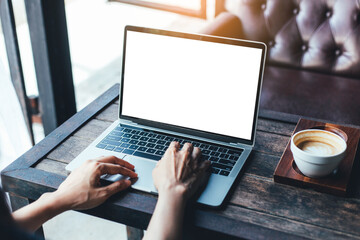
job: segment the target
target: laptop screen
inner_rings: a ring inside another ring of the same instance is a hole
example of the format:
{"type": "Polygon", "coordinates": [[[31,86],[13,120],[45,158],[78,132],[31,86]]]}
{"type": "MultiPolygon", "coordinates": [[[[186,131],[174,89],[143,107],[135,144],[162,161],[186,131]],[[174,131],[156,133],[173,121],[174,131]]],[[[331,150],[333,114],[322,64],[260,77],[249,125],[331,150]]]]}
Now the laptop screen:
{"type": "Polygon", "coordinates": [[[128,117],[132,119],[141,119],[151,122],[180,127],[193,130],[252,141],[255,121],[255,115],[257,108],[264,51],[264,46],[258,47],[241,45],[235,40],[222,42],[222,39],[208,37],[211,41],[206,41],[207,37],[189,34],[170,35],[173,32],[161,31],[148,32],[134,31],[127,29],[126,34],[123,64],[122,95],[121,117],[128,117]]]}

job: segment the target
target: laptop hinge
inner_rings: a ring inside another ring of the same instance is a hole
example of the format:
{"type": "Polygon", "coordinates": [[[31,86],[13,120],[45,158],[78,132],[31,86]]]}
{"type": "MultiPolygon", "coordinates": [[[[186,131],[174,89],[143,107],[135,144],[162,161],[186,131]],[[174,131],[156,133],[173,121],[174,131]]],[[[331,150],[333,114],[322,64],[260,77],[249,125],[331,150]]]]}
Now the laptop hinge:
{"type": "Polygon", "coordinates": [[[129,120],[120,119],[120,123],[135,126],[133,125],[137,125],[139,124],[129,120]]]}
{"type": "Polygon", "coordinates": [[[244,146],[244,144],[238,143],[234,143],[230,142],[229,144],[234,146],[243,148],[244,146]]]}

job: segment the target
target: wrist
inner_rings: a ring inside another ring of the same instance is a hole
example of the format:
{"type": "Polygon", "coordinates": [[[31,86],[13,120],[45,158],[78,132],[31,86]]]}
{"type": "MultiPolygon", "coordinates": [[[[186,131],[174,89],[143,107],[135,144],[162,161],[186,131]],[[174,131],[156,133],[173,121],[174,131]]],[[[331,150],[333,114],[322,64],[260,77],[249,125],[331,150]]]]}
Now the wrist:
{"type": "Polygon", "coordinates": [[[187,196],[186,192],[187,192],[185,187],[180,185],[176,185],[178,186],[166,186],[162,189],[159,192],[159,202],[171,203],[173,204],[171,205],[175,205],[178,207],[185,207],[187,200],[187,196]]]}
{"type": "Polygon", "coordinates": [[[39,199],[43,205],[49,213],[53,213],[53,215],[57,215],[65,211],[70,210],[70,208],[67,203],[63,201],[63,197],[57,192],[59,191],[54,191],[56,192],[51,192],[43,194],[39,199]]]}

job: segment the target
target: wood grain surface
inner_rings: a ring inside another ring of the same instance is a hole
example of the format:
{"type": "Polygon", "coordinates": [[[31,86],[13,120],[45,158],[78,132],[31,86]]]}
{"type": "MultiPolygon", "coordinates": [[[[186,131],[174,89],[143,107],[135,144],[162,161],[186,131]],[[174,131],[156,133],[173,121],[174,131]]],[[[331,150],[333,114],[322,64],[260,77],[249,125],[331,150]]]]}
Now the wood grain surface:
{"type": "MultiPolygon", "coordinates": [[[[295,127],[295,122],[273,120],[269,117],[259,118],[257,129],[255,147],[248,160],[243,171],[234,184],[224,205],[218,209],[210,209],[206,207],[197,205],[187,213],[187,223],[199,229],[213,231],[214,235],[221,234],[234,237],[254,239],[300,239],[304,238],[321,239],[360,239],[360,201],[359,178],[354,179],[355,188],[353,197],[339,197],[317,192],[311,189],[303,189],[273,182],[272,175],[295,127]]],[[[43,192],[54,190],[66,176],[65,166],[83,150],[118,117],[118,100],[114,97],[113,102],[89,120],[86,124],[74,131],[55,148],[45,155],[30,168],[42,174],[33,181],[25,181],[20,170],[14,172],[7,180],[10,189],[20,196],[36,198],[43,192]]],[[[156,203],[156,196],[134,190],[130,190],[116,195],[100,207],[83,212],[135,227],[145,229],[149,221],[156,203]]]]}
{"type": "MultiPolygon", "coordinates": [[[[214,212],[229,218],[251,223],[304,237],[321,238],[326,235],[328,239],[350,238],[360,238],[360,215],[353,215],[354,211],[360,212],[360,199],[337,198],[326,194],[320,194],[311,190],[306,190],[274,183],[272,179],[273,173],[294,129],[295,124],[265,119],[259,119],[254,150],[247,162],[244,173],[237,182],[229,198],[228,203],[224,210],[214,212]],[[347,220],[349,224],[343,225],[347,220]]],[[[66,176],[65,166],[83,150],[117,118],[118,106],[115,102],[77,131],[57,148],[47,155],[45,159],[34,167],[47,171],[51,171],[66,176]]]]}

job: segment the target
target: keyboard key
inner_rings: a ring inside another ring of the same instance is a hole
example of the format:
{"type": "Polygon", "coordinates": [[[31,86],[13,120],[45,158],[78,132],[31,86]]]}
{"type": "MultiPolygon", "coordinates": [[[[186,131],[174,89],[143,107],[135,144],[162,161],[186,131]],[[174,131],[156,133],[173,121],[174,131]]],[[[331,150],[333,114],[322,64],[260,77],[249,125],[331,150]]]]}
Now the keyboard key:
{"type": "Polygon", "coordinates": [[[155,136],[155,134],[154,133],[150,133],[146,136],[150,138],[151,138],[155,136]]]}
{"type": "Polygon", "coordinates": [[[119,132],[121,132],[125,129],[123,127],[117,126],[113,131],[115,130],[119,132]]]}
{"type": "Polygon", "coordinates": [[[208,149],[209,145],[205,144],[200,144],[200,148],[203,150],[208,149]]]}
{"type": "Polygon", "coordinates": [[[159,140],[155,143],[162,145],[163,145],[167,142],[163,140],[159,140]]]}
{"type": "Polygon", "coordinates": [[[105,150],[110,150],[111,151],[116,147],[112,146],[107,146],[106,148],[105,146],[105,150]]]}
{"type": "Polygon", "coordinates": [[[110,135],[115,136],[119,136],[120,137],[124,135],[124,133],[119,131],[113,130],[110,134],[110,135]]]}
{"type": "Polygon", "coordinates": [[[161,156],[157,155],[149,154],[144,152],[136,151],[135,151],[133,155],[136,156],[145,158],[155,160],[160,160],[161,158],[161,156]]]}
{"type": "Polygon", "coordinates": [[[236,151],[234,150],[229,149],[228,152],[228,154],[238,156],[240,156],[242,151],[244,151],[240,149],[236,151]]]}
{"type": "Polygon", "coordinates": [[[121,142],[125,142],[126,143],[130,141],[132,139],[126,138],[122,138],[121,142]]]}
{"type": "Polygon", "coordinates": [[[210,155],[217,157],[221,154],[218,152],[214,152],[210,155]]]}
{"type": "Polygon", "coordinates": [[[131,133],[131,129],[126,128],[122,130],[124,131],[123,132],[129,133],[130,131],[131,133]]]}
{"type": "Polygon", "coordinates": [[[129,138],[133,135],[128,133],[126,134],[124,134],[123,137],[128,138],[129,138]]]}
{"type": "Polygon", "coordinates": [[[227,176],[228,176],[230,172],[228,171],[224,171],[223,169],[220,173],[220,175],[227,176]]]}
{"type": "Polygon", "coordinates": [[[238,156],[232,155],[228,158],[231,160],[236,160],[240,157],[238,156]]]}
{"type": "Polygon", "coordinates": [[[166,137],[165,138],[166,141],[170,141],[170,142],[174,140],[174,138],[172,137],[168,137],[170,136],[166,137]]]}
{"type": "Polygon", "coordinates": [[[138,140],[144,141],[148,141],[150,139],[147,137],[142,137],[138,140]]]}
{"type": "Polygon", "coordinates": [[[121,137],[126,133],[116,131],[112,131],[110,134],[110,135],[115,136],[121,137]]]}
{"type": "Polygon", "coordinates": [[[134,150],[126,149],[121,153],[129,154],[130,155],[134,153],[134,150]]]}
{"type": "Polygon", "coordinates": [[[132,130],[131,133],[133,134],[137,134],[141,132],[138,130],[132,130]]]}
{"type": "Polygon", "coordinates": [[[139,148],[137,145],[132,145],[128,148],[134,150],[135,150],[139,148]]]}
{"type": "Polygon", "coordinates": [[[200,145],[201,144],[197,142],[193,142],[193,146],[195,147],[199,147],[200,145]]]}
{"type": "Polygon", "coordinates": [[[219,160],[219,158],[215,157],[211,157],[208,159],[212,162],[218,162],[219,160]]]}
{"type": "Polygon", "coordinates": [[[141,137],[137,135],[134,135],[130,138],[133,139],[139,139],[141,137]]]}
{"type": "Polygon", "coordinates": [[[165,151],[159,150],[155,152],[156,155],[160,155],[160,156],[164,155],[165,151]]]}
{"type": "Polygon", "coordinates": [[[113,150],[117,152],[121,152],[125,149],[121,147],[118,147],[113,150]]]}
{"type": "Polygon", "coordinates": [[[159,150],[163,150],[167,148],[166,147],[161,145],[157,145],[156,144],[155,149],[159,150]]]}
{"type": "Polygon", "coordinates": [[[130,144],[136,144],[140,141],[134,140],[129,141],[130,144]]]}
{"type": "Polygon", "coordinates": [[[218,152],[225,153],[228,151],[226,148],[224,148],[220,147],[218,150],[218,152]]]}
{"type": "Polygon", "coordinates": [[[139,133],[140,136],[142,136],[146,133],[142,131],[142,132],[139,133]]]}
{"type": "Polygon", "coordinates": [[[160,139],[161,140],[165,138],[165,136],[163,135],[158,134],[156,137],[156,139],[160,139]]]}
{"type": "Polygon", "coordinates": [[[118,146],[122,143],[116,141],[106,140],[107,139],[104,140],[100,143],[104,144],[116,146],[118,146]]]}
{"type": "Polygon", "coordinates": [[[107,136],[105,139],[113,141],[120,141],[121,137],[111,136],[107,136]]]}
{"type": "Polygon", "coordinates": [[[216,151],[220,148],[215,146],[211,146],[210,145],[209,150],[216,151]]]}
{"type": "Polygon", "coordinates": [[[168,141],[165,143],[165,146],[169,146],[171,143],[172,142],[168,141]]]}
{"type": "Polygon", "coordinates": [[[149,149],[145,151],[148,153],[155,153],[157,151],[155,149],[149,148],[149,149]]]}
{"type": "Polygon", "coordinates": [[[100,143],[95,146],[98,148],[103,149],[108,145],[101,143],[100,143]]]}
{"type": "Polygon", "coordinates": [[[217,174],[221,171],[220,170],[216,168],[212,168],[211,171],[212,173],[217,174]]]}
{"type": "Polygon", "coordinates": [[[144,152],[148,149],[145,147],[140,147],[139,146],[138,151],[143,151],[144,152]]]}
{"type": "Polygon", "coordinates": [[[143,132],[145,133],[141,135],[144,136],[144,137],[148,135],[150,133],[147,132],[143,132]]]}
{"type": "Polygon", "coordinates": [[[206,155],[210,154],[210,151],[208,150],[202,150],[202,152],[201,150],[202,154],[206,155]]]}
{"type": "Polygon", "coordinates": [[[153,143],[148,143],[147,142],[146,147],[152,148],[155,147],[155,144],[153,143]]]}
{"type": "Polygon", "coordinates": [[[225,165],[217,163],[212,163],[212,166],[217,168],[229,171],[231,171],[232,167],[230,166],[225,165]]]}
{"type": "Polygon", "coordinates": [[[148,142],[153,143],[157,142],[157,139],[153,138],[151,139],[149,139],[148,142]]]}
{"type": "Polygon", "coordinates": [[[144,146],[148,143],[143,141],[141,142],[139,142],[138,145],[140,146],[144,146]]]}
{"type": "Polygon", "coordinates": [[[122,145],[121,143],[121,147],[126,148],[127,148],[131,145],[127,143],[123,143],[122,145]]]}
{"type": "Polygon", "coordinates": [[[228,154],[222,154],[224,153],[220,154],[220,156],[218,157],[226,159],[230,157],[230,155],[228,154]]]}
{"type": "Polygon", "coordinates": [[[228,160],[221,159],[217,162],[224,164],[232,166],[234,166],[236,162],[228,160]]]}

